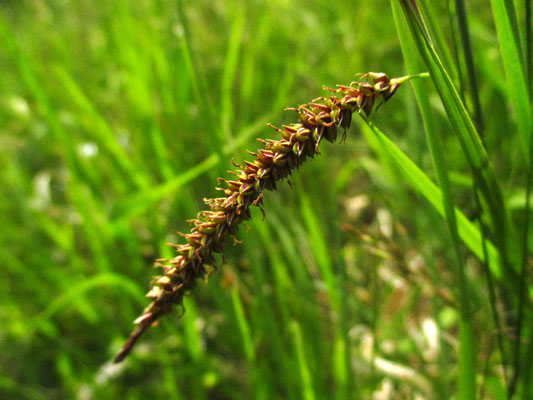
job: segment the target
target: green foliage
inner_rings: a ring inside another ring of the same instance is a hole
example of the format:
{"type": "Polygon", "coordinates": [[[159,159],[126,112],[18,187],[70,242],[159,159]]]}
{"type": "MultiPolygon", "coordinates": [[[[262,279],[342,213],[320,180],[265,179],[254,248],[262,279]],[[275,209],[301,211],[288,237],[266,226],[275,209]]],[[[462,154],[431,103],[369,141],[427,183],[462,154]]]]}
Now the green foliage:
{"type": "Polygon", "coordinates": [[[531,172],[531,84],[530,2],[492,1],[447,2],[413,1],[252,1],[110,1],[106,2],[30,0],[0,3],[0,256],[3,261],[0,276],[0,398],[261,398],[368,398],[380,392],[387,398],[449,398],[453,396],[488,398],[533,393],[530,252],[533,236],[527,235],[531,172]],[[352,80],[356,72],[381,71],[392,77],[428,71],[432,77],[404,83],[398,92],[367,121],[355,117],[344,145],[322,145],[321,155],[303,165],[279,191],[264,194],[266,218],[256,209],[247,229],[241,227],[238,246],[229,243],[216,271],[186,299],[184,316],[177,311],[150,330],[125,362],[115,367],[110,363],[145,304],[154,258],[174,256],[166,243],[179,241],[174,232],[187,230],[186,221],[203,208],[202,198],[215,196],[216,178],[257,147],[252,138],[276,134],[263,124],[292,122],[294,114],[281,111],[322,95],[321,87],[352,80]]]}

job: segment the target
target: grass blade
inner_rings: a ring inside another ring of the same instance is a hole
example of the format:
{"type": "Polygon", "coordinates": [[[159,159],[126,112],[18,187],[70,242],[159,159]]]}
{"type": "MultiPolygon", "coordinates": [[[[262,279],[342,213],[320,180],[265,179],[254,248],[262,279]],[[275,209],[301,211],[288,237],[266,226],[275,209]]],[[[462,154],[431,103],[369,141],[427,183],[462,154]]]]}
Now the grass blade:
{"type": "Polygon", "coordinates": [[[204,93],[207,93],[205,80],[202,75],[193,48],[192,41],[188,21],[183,4],[183,0],[176,0],[177,9],[180,22],[183,29],[182,46],[184,59],[189,78],[191,82],[196,102],[200,108],[201,114],[205,116],[206,124],[213,140],[211,142],[211,150],[218,153],[222,147],[225,139],[224,134],[217,126],[214,117],[212,108],[204,93]]]}
{"type": "MultiPolygon", "coordinates": [[[[474,335],[471,320],[471,311],[470,298],[464,266],[465,266],[461,248],[448,173],[448,169],[444,156],[445,152],[437,136],[435,125],[430,108],[426,89],[422,80],[413,80],[412,84],[415,91],[424,123],[427,140],[437,178],[442,195],[443,206],[448,227],[454,249],[456,276],[459,286],[457,296],[460,312],[460,336],[458,383],[458,398],[475,398],[476,388],[476,355],[474,335]]],[[[411,56],[412,52],[406,57],[409,73],[414,74],[421,72],[411,56]]],[[[400,24],[401,20],[399,8],[392,2],[397,24],[399,30],[405,31],[400,24]]],[[[406,33],[404,33],[402,43],[404,48],[408,46],[406,33]]]]}
{"type": "Polygon", "coordinates": [[[233,88],[237,71],[237,67],[246,16],[246,8],[244,4],[239,5],[234,4],[234,10],[235,16],[232,24],[222,80],[221,95],[221,122],[222,130],[226,138],[231,138],[233,135],[233,121],[234,115],[233,92],[233,88]]]}
{"type": "Polygon", "coordinates": [[[523,380],[522,387],[522,399],[529,400],[533,399],[533,380],[532,374],[533,368],[531,367],[533,363],[533,329],[530,329],[529,334],[528,340],[528,344],[526,348],[524,360],[523,380]]]}
{"type": "MultiPolygon", "coordinates": [[[[416,7],[416,2],[409,0],[399,0],[414,40],[420,53],[423,57],[426,66],[429,70],[434,84],[438,92],[453,129],[460,143],[482,197],[487,204],[496,245],[500,253],[505,280],[511,286],[516,288],[517,282],[516,273],[518,266],[516,247],[506,213],[502,194],[482,143],[473,123],[464,106],[455,87],[423,29],[423,18],[416,7]]],[[[512,296],[517,294],[517,289],[508,294],[512,296]]]]}
{"type": "Polygon", "coordinates": [[[522,62],[522,55],[513,0],[491,0],[492,9],[497,30],[501,54],[507,81],[508,95],[515,109],[517,122],[519,130],[524,139],[524,143],[528,143],[531,136],[532,121],[530,104],[525,73],[522,62]]]}
{"type": "Polygon", "coordinates": [[[106,120],[94,106],[90,100],[84,93],[67,71],[64,68],[57,66],[54,71],[56,77],[65,90],[68,97],[80,110],[80,114],[84,115],[84,120],[97,143],[108,152],[111,160],[116,163],[123,172],[126,179],[133,179],[135,185],[139,188],[146,187],[148,183],[148,178],[143,174],[143,170],[136,167],[134,163],[130,161],[128,154],[116,139],[115,134],[108,124],[106,120]]]}
{"type": "Polygon", "coordinates": [[[479,88],[474,63],[473,52],[470,37],[466,8],[464,0],[455,0],[455,6],[459,31],[463,53],[466,65],[467,75],[465,91],[470,94],[471,101],[473,108],[474,121],[480,135],[483,135],[483,119],[480,100],[479,97],[479,88]]]}
{"type": "Polygon", "coordinates": [[[248,361],[252,363],[255,359],[255,350],[253,344],[251,332],[250,327],[247,321],[237,285],[234,285],[231,290],[231,295],[233,307],[234,312],[238,327],[242,337],[242,341],[244,352],[248,361]]]}
{"type": "Polygon", "coordinates": [[[530,41],[533,40],[533,36],[531,30],[531,0],[525,0],[526,17],[524,23],[526,27],[525,31],[526,33],[526,75],[529,93],[529,99],[530,103],[533,96],[532,89],[533,87],[531,79],[531,75],[533,74],[533,43],[530,41]]]}
{"type": "MultiPolygon", "coordinates": [[[[338,319],[344,321],[342,299],[342,292],[340,289],[340,284],[335,273],[332,258],[329,251],[329,245],[316,213],[314,210],[309,196],[305,194],[305,190],[300,190],[301,194],[301,206],[302,216],[309,234],[309,240],[323,280],[326,286],[328,296],[332,309],[341,314],[338,319]]],[[[346,336],[343,330],[342,322],[335,324],[335,337],[332,355],[333,363],[333,371],[336,389],[334,397],[338,399],[347,398],[347,393],[349,370],[349,361],[346,353],[347,351],[346,336]]],[[[300,178],[295,178],[295,186],[299,188],[303,186],[300,178]]]]}
{"type": "Polygon", "coordinates": [[[459,77],[459,72],[455,67],[453,60],[452,51],[449,47],[447,38],[448,34],[442,29],[442,24],[439,23],[439,8],[434,6],[434,3],[429,0],[419,0],[418,5],[420,7],[421,13],[425,16],[428,30],[429,31],[434,42],[435,47],[441,56],[444,65],[454,81],[458,81],[459,77]]]}
{"type": "Polygon", "coordinates": [[[64,308],[72,305],[74,300],[83,296],[87,292],[103,287],[107,287],[120,289],[122,293],[128,293],[133,299],[138,300],[141,304],[144,300],[144,293],[136,283],[122,275],[104,272],[106,273],[100,273],[92,277],[85,280],[62,294],[49,304],[48,307],[39,314],[28,328],[28,332],[30,337],[41,329],[45,323],[64,308]]]}
{"type": "Polygon", "coordinates": [[[316,398],[313,387],[312,383],[311,374],[309,370],[307,360],[306,362],[305,349],[301,329],[298,323],[293,320],[290,324],[290,328],[296,353],[299,368],[300,372],[300,376],[302,388],[302,398],[306,400],[313,400],[316,398]]]}
{"type": "MultiPolygon", "coordinates": [[[[418,168],[390,139],[374,125],[370,124],[369,126],[363,126],[362,130],[367,140],[374,149],[382,151],[389,155],[392,161],[400,168],[412,189],[424,197],[440,215],[445,215],[442,203],[442,194],[440,190],[423,171],[418,168]]],[[[456,215],[459,235],[462,240],[477,257],[483,261],[484,259],[481,240],[481,234],[478,229],[459,209],[455,210],[456,215]]],[[[493,275],[498,279],[503,280],[504,277],[499,260],[500,257],[497,250],[491,242],[487,242],[488,255],[493,275]]]]}
{"type": "Polygon", "coordinates": [[[524,316],[524,307],[527,302],[525,289],[526,285],[527,234],[529,229],[529,196],[531,188],[531,164],[533,152],[532,133],[532,118],[529,92],[530,78],[530,51],[531,46],[529,42],[531,27],[527,25],[531,16],[530,4],[526,1],[526,63],[524,67],[518,28],[517,18],[513,1],[507,0],[491,0],[492,9],[497,30],[502,57],[509,89],[509,96],[514,106],[517,117],[517,123],[524,142],[529,150],[528,159],[529,165],[526,186],[526,211],[524,223],[524,238],[522,246],[522,260],[520,268],[520,282],[518,312],[513,353],[514,357],[514,373],[509,388],[510,396],[514,394],[520,373],[520,355],[522,328],[522,324],[524,316]]]}
{"type": "MultiPolygon", "coordinates": [[[[514,354],[514,372],[509,392],[510,391],[511,396],[514,392],[521,372],[521,366],[520,351],[522,347],[522,333],[523,321],[525,317],[525,307],[530,304],[530,298],[526,292],[527,284],[528,244],[528,236],[530,225],[530,198],[533,174],[533,141],[530,137],[529,147],[528,168],[527,175],[525,205],[524,228],[522,247],[522,260],[520,274],[520,280],[519,299],[517,317],[517,325],[515,333],[514,354]]],[[[531,365],[531,361],[525,360],[524,364],[526,377],[530,377],[531,365]]],[[[529,348],[526,353],[529,354],[531,350],[529,348]]]]}
{"type": "MultiPolygon", "coordinates": [[[[199,365],[204,362],[205,354],[205,346],[203,342],[202,332],[200,330],[197,323],[198,313],[196,303],[193,298],[186,298],[183,303],[185,311],[183,317],[183,326],[186,348],[193,363],[199,365]]],[[[195,399],[207,399],[205,388],[202,381],[202,376],[194,375],[192,384],[194,396],[195,399]]]]}
{"type": "MultiPolygon", "coordinates": [[[[531,190],[533,175],[533,134],[529,139],[529,145],[528,166],[525,199],[525,206],[524,229],[522,247],[522,261],[520,275],[520,294],[517,319],[518,323],[515,338],[514,361],[515,361],[513,381],[511,388],[511,393],[515,390],[515,386],[521,374],[523,375],[523,399],[530,398],[525,394],[529,392],[529,396],[531,396],[531,377],[533,353],[533,342],[531,338],[533,331],[530,327],[530,339],[528,345],[525,350],[525,356],[524,360],[520,360],[520,355],[522,335],[522,321],[524,317],[524,308],[526,304],[530,305],[530,299],[526,292],[527,265],[528,253],[528,241],[530,225],[530,215],[531,190]]],[[[525,10],[526,60],[526,75],[530,100],[531,101],[533,97],[532,87],[533,60],[533,56],[532,52],[533,44],[531,43],[532,37],[531,16],[532,10],[531,0],[525,0],[525,10]]]]}
{"type": "MultiPolygon", "coordinates": [[[[455,0],[456,17],[460,37],[462,54],[466,70],[466,77],[460,79],[464,86],[462,90],[464,102],[468,96],[470,99],[470,103],[473,109],[474,120],[481,139],[484,131],[483,119],[480,102],[476,70],[475,72],[474,62],[465,5],[464,0],[455,0]]],[[[487,281],[490,306],[497,333],[497,342],[503,366],[503,374],[505,383],[509,383],[507,371],[508,360],[507,353],[504,346],[504,338],[501,326],[501,320],[496,303],[497,297],[490,269],[485,261],[483,268],[487,281]]],[[[479,189],[474,179],[473,185],[476,213],[481,216],[483,211],[479,196],[479,189]]],[[[479,217],[480,230],[482,234],[482,243],[484,252],[486,252],[486,237],[484,224],[481,217],[479,217]]],[[[460,59],[456,60],[459,64],[460,59]]]]}

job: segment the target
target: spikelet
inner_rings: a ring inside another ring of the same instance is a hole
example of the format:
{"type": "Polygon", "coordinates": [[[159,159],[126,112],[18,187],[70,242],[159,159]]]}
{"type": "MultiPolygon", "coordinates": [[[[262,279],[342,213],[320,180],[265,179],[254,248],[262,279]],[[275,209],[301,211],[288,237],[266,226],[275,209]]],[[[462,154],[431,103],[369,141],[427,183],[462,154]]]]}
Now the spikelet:
{"type": "Polygon", "coordinates": [[[265,145],[255,153],[249,152],[255,159],[240,165],[232,161],[239,170],[232,172],[234,179],[219,178],[217,190],[222,191],[223,197],[204,199],[210,210],[200,212],[196,218],[189,221],[193,226],[190,232],[182,235],[187,243],[177,245],[171,244],[176,250],[176,257],[170,260],[157,260],[156,266],[163,268],[164,274],[153,280],[152,287],[147,296],[152,302],[135,321],[136,327],[116,357],[114,361],[119,362],[127,356],[140,336],[161,317],[171,311],[175,305],[182,305],[183,297],[194,289],[197,280],[204,280],[215,264],[214,253],[222,253],[225,239],[234,235],[240,222],[250,219],[250,205],[257,206],[263,211],[262,197],[265,190],[275,190],[277,182],[287,177],[309,157],[319,154],[319,146],[323,138],[333,143],[337,138],[338,128],[343,129],[342,141],[350,125],[353,112],[363,113],[367,118],[372,111],[388,100],[406,78],[390,79],[384,73],[369,73],[360,76],[365,80],[361,82],[353,82],[348,86],[338,85],[336,89],[324,88],[333,94],[329,97],[321,97],[291,110],[297,111],[299,122],[289,125],[284,125],[280,128],[267,124],[281,134],[281,140],[259,140],[265,145]]]}

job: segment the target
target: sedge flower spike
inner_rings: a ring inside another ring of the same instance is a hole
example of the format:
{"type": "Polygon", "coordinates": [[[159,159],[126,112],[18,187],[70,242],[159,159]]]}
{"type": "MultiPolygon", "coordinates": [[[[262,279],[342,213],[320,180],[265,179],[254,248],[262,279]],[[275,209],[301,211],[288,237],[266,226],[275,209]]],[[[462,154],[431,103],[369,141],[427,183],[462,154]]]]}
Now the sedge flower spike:
{"type": "Polygon", "coordinates": [[[160,259],[156,260],[156,266],[162,268],[164,274],[155,278],[152,282],[152,288],[146,296],[153,301],[134,322],[137,325],[114,360],[118,363],[129,354],[136,342],[145,331],[163,316],[171,311],[175,305],[182,305],[183,297],[194,289],[197,280],[206,278],[207,274],[214,269],[215,262],[214,253],[222,253],[225,239],[235,234],[240,222],[250,219],[250,206],[257,206],[263,211],[262,197],[265,189],[275,190],[278,181],[289,176],[294,168],[298,168],[306,159],[320,153],[319,148],[322,138],[332,142],[337,139],[337,128],[343,129],[343,142],[354,112],[362,113],[366,117],[394,94],[399,85],[412,77],[389,79],[384,73],[369,73],[360,76],[362,81],[353,82],[348,86],[338,85],[336,89],[324,88],[333,94],[328,97],[321,97],[291,110],[297,111],[299,122],[288,125],[284,125],[280,128],[267,124],[281,134],[281,140],[257,139],[265,145],[255,153],[249,153],[256,158],[252,161],[244,161],[243,166],[232,162],[239,170],[229,172],[236,177],[231,179],[218,178],[218,184],[224,186],[215,188],[222,192],[223,196],[204,200],[211,210],[199,212],[197,218],[189,221],[193,226],[189,234],[181,234],[187,243],[170,246],[175,247],[177,255],[172,260],[160,259]]]}

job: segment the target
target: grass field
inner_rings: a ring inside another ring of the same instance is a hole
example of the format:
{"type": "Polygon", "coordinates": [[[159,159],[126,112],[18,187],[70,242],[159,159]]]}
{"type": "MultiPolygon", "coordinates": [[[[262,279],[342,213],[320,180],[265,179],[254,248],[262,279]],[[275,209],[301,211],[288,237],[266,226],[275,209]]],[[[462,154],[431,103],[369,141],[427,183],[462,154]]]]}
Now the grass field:
{"type": "Polygon", "coordinates": [[[479,399],[533,398],[533,335],[531,251],[533,240],[529,223],[532,146],[531,75],[531,1],[494,0],[446,1],[412,0],[336,1],[152,0],[94,2],[86,0],[7,0],[0,3],[0,317],[0,398],[11,399],[273,399],[479,399]],[[191,229],[186,221],[205,208],[203,198],[216,196],[217,176],[228,178],[232,158],[240,162],[261,145],[254,138],[278,138],[267,122],[278,126],[295,121],[295,113],[283,110],[325,95],[322,85],[349,84],[358,72],[384,72],[393,77],[429,72],[431,78],[418,78],[406,83],[366,121],[355,114],[344,144],[321,144],[321,155],[305,163],[287,182],[264,195],[265,219],[257,208],[236,236],[242,244],[227,243],[217,270],[186,299],[183,317],[178,309],[144,334],[130,356],[120,364],[111,363],[148,301],[145,296],[152,278],[154,258],[174,258],[174,249],[165,244],[183,241],[177,233],[191,229]]]}

